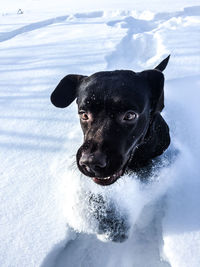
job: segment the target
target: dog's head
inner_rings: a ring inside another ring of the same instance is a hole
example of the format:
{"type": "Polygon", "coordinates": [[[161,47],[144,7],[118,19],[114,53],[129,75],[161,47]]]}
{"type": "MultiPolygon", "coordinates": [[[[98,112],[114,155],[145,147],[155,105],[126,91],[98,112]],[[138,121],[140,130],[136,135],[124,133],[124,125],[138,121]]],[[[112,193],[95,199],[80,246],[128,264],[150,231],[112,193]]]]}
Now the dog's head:
{"type": "Polygon", "coordinates": [[[68,75],[62,79],[52,94],[51,99],[52,103],[57,107],[64,108],[70,105],[76,99],[78,106],[78,112],[80,117],[80,121],[84,136],[84,141],[77,153],[77,164],[80,171],[87,176],[92,177],[93,181],[101,185],[109,185],[115,182],[124,172],[132,155],[137,147],[142,144],[149,127],[151,120],[155,113],[161,112],[164,106],[164,94],[163,90],[164,82],[164,76],[162,73],[168,62],[169,56],[154,69],[135,73],[129,70],[123,70],[99,72],[90,76],[74,75],[68,75]]]}

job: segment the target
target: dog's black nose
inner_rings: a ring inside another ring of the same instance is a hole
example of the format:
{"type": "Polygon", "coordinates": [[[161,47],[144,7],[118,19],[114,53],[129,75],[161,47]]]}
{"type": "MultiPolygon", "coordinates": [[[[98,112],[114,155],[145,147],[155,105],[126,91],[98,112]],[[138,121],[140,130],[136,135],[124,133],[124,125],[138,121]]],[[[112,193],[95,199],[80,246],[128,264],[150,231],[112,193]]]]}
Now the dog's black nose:
{"type": "Polygon", "coordinates": [[[97,175],[97,177],[106,166],[107,164],[106,160],[106,156],[103,154],[99,152],[95,152],[97,153],[87,154],[89,153],[83,153],[79,161],[79,165],[87,170],[87,172],[92,173],[90,174],[97,175]]]}

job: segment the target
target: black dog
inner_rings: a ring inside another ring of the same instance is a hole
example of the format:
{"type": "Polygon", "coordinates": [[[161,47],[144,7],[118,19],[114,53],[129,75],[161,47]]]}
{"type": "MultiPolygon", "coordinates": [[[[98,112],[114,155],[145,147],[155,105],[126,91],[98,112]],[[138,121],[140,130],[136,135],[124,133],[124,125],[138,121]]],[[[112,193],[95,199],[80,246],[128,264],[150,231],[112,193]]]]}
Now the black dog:
{"type": "Polygon", "coordinates": [[[122,70],[99,72],[90,76],[74,75],[68,75],[62,79],[54,91],[51,96],[51,101],[56,107],[65,108],[73,102],[77,97],[78,110],[81,125],[84,135],[84,142],[77,152],[77,164],[80,171],[87,176],[92,177],[93,181],[101,185],[109,185],[115,182],[128,169],[136,171],[149,164],[152,159],[162,154],[166,150],[170,143],[169,128],[160,113],[164,107],[164,76],[162,72],[166,67],[169,60],[169,56],[154,69],[135,73],[129,70],[122,70]]]}

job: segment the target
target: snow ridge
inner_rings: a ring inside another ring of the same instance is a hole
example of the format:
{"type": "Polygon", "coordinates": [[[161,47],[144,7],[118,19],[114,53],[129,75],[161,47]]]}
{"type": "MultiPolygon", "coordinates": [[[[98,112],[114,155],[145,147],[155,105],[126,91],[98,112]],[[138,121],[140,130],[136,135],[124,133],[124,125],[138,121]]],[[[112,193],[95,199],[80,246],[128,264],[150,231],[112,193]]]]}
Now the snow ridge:
{"type": "Polygon", "coordinates": [[[30,24],[17,29],[10,32],[0,33],[0,42],[3,42],[13,38],[20,34],[26,33],[31,31],[35,30],[48,26],[52,24],[59,23],[64,21],[69,17],[67,16],[62,16],[58,17],[42,21],[30,24]]]}

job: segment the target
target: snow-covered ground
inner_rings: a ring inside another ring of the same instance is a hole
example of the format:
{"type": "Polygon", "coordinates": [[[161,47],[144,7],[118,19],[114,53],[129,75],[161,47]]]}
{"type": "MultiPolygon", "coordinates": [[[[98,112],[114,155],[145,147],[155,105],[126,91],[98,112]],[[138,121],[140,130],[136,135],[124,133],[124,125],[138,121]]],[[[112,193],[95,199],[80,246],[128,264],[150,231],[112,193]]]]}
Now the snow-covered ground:
{"type": "Polygon", "coordinates": [[[83,1],[51,1],[24,0],[18,1],[8,0],[0,4],[0,74],[0,175],[0,266],[7,267],[60,267],[103,267],[170,267],[200,267],[200,143],[199,139],[200,127],[199,121],[200,107],[200,11],[199,0],[184,1],[147,1],[115,0],[97,2],[89,0],[83,1]],[[172,145],[166,155],[171,151],[180,150],[170,165],[164,164],[156,178],[154,173],[150,184],[141,184],[134,175],[125,176],[112,186],[103,188],[95,184],[86,177],[81,177],[74,164],[74,156],[82,140],[75,103],[66,109],[60,110],[51,105],[49,96],[61,78],[69,73],[90,74],[100,70],[131,69],[138,71],[154,67],[170,52],[171,58],[165,73],[166,81],[165,87],[166,107],[163,115],[171,128],[172,145]],[[110,229],[106,234],[98,232],[94,215],[95,209],[99,207],[97,199],[99,195],[113,208],[116,219],[125,218],[129,227],[128,240],[122,243],[115,243],[108,240],[113,233],[110,229]],[[24,14],[16,14],[21,8],[24,14]]]}

